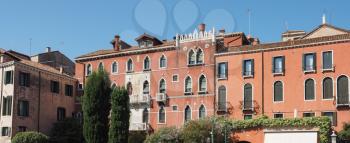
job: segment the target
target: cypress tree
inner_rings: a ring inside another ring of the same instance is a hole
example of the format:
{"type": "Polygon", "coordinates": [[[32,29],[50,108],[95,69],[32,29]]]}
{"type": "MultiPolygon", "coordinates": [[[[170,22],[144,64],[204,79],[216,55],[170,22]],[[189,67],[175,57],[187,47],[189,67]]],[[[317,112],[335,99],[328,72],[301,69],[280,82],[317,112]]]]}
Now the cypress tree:
{"type": "Polygon", "coordinates": [[[108,140],[108,132],[109,126],[108,128],[109,119],[108,119],[110,108],[110,92],[111,94],[110,81],[107,72],[103,71],[102,69],[97,72],[93,72],[87,79],[84,91],[83,102],[83,132],[86,143],[106,143],[108,140]]]}
{"type": "Polygon", "coordinates": [[[123,87],[118,87],[113,89],[112,94],[111,104],[112,102],[111,109],[111,123],[109,131],[109,143],[126,143],[128,142],[129,128],[130,110],[129,103],[129,96],[127,90],[123,87]]]}

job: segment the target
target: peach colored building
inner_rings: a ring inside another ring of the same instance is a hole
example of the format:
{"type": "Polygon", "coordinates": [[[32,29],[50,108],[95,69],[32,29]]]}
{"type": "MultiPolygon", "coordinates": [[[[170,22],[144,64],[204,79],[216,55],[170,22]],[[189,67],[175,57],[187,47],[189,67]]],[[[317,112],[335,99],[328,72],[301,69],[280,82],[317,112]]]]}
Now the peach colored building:
{"type": "Polygon", "coordinates": [[[75,96],[77,80],[63,72],[63,69],[59,70],[55,68],[32,61],[29,56],[11,50],[7,51],[1,49],[0,60],[1,78],[0,82],[1,87],[0,126],[1,131],[0,142],[3,143],[10,143],[11,138],[15,136],[17,132],[30,131],[37,131],[49,135],[50,130],[54,123],[67,117],[71,117],[75,110],[75,96]]]}
{"type": "MultiPolygon", "coordinates": [[[[192,34],[176,35],[173,41],[161,40],[145,33],[134,40],[138,41],[138,46],[131,46],[120,39],[118,34],[112,42],[113,48],[100,50],[80,56],[76,58],[76,77],[82,86],[89,74],[99,68],[103,68],[109,72],[114,86],[125,86],[129,91],[132,110],[130,130],[135,131],[150,131],[165,126],[181,126],[187,120],[193,120],[201,117],[215,115],[242,120],[254,118],[260,115],[266,115],[272,118],[287,118],[321,116],[329,116],[335,129],[339,132],[344,122],[349,122],[350,117],[349,106],[349,89],[348,78],[350,69],[347,65],[350,42],[350,35],[349,31],[325,23],[308,33],[300,30],[288,31],[282,34],[282,42],[260,44],[259,39],[248,36],[241,32],[227,33],[223,30],[215,33],[215,30],[205,31],[205,25],[201,24],[192,34]]],[[[250,142],[264,141],[264,133],[271,133],[275,132],[267,129],[261,129],[237,134],[241,139],[250,142]],[[255,138],[249,134],[258,136],[255,138]]],[[[312,137],[316,130],[310,130],[310,134],[312,137]]]]}

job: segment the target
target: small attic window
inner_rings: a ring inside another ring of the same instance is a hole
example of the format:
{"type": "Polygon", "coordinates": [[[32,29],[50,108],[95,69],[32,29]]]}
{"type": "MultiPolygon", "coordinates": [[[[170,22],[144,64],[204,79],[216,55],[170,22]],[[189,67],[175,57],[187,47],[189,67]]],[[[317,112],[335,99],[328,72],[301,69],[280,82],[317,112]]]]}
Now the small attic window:
{"type": "Polygon", "coordinates": [[[144,41],[140,41],[139,44],[140,48],[152,47],[153,45],[153,41],[149,40],[142,40],[144,41]]]}

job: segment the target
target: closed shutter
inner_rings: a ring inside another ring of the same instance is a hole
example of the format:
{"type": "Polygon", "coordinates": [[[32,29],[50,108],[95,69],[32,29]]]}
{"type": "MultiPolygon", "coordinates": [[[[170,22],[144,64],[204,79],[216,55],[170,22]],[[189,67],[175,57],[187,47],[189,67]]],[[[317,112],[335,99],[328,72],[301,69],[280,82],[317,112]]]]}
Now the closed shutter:
{"type": "Polygon", "coordinates": [[[282,82],[278,81],[274,84],[274,101],[283,101],[283,87],[282,82]]]}
{"type": "Polygon", "coordinates": [[[317,64],[317,62],[316,53],[313,53],[313,70],[316,70],[317,64]]]}
{"type": "Polygon", "coordinates": [[[333,97],[333,82],[331,78],[325,78],[323,82],[323,99],[332,99],[333,97]]]}
{"type": "Polygon", "coordinates": [[[253,77],[254,73],[254,59],[252,59],[251,62],[251,74],[253,77]]]}
{"type": "Polygon", "coordinates": [[[219,110],[225,110],[226,108],[226,87],[222,86],[220,86],[219,89],[219,94],[218,99],[219,103],[218,106],[219,110]]]}
{"type": "Polygon", "coordinates": [[[244,109],[248,109],[252,108],[252,88],[251,84],[246,84],[244,88],[244,109]]]}
{"type": "Polygon", "coordinates": [[[305,65],[306,67],[305,62],[305,54],[303,54],[302,57],[302,71],[305,71],[306,70],[305,65]]]}
{"type": "Polygon", "coordinates": [[[272,73],[275,73],[275,61],[276,57],[273,57],[272,60],[272,73]]]}
{"type": "Polygon", "coordinates": [[[337,104],[349,104],[349,95],[348,82],[348,78],[346,76],[342,76],[338,78],[337,87],[337,104]]]}
{"type": "Polygon", "coordinates": [[[283,55],[282,60],[282,71],[284,74],[285,70],[285,57],[283,55]]]}
{"type": "Polygon", "coordinates": [[[315,91],[314,93],[314,81],[312,79],[308,79],[307,81],[306,79],[305,86],[305,100],[313,100],[315,96],[314,95],[315,91]]]}
{"type": "Polygon", "coordinates": [[[227,62],[223,64],[225,64],[225,78],[229,77],[228,76],[228,63],[227,62]]]}
{"type": "Polygon", "coordinates": [[[332,67],[332,52],[330,51],[326,52],[324,52],[323,55],[323,69],[331,69],[332,67]]]}
{"type": "Polygon", "coordinates": [[[245,72],[246,67],[245,69],[246,64],[245,66],[245,60],[243,60],[242,63],[242,76],[246,76],[245,75],[246,70],[245,72]]]}

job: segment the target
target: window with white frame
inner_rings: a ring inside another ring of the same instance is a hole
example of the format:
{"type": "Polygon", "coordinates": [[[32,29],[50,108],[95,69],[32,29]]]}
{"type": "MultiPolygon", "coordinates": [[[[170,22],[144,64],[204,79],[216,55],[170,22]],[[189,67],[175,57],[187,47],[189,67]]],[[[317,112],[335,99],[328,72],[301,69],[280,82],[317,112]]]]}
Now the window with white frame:
{"type": "Polygon", "coordinates": [[[283,73],[284,71],[284,67],[285,67],[284,65],[285,61],[283,60],[285,60],[284,56],[279,56],[277,57],[273,57],[273,64],[272,68],[273,66],[273,71],[271,72],[276,73],[283,73]]]}
{"type": "Polygon", "coordinates": [[[147,57],[144,59],[144,62],[143,66],[144,70],[150,70],[150,61],[149,57],[147,57]]]}
{"type": "Polygon", "coordinates": [[[329,77],[327,77],[323,79],[323,99],[333,99],[333,80],[329,77]]]}
{"type": "Polygon", "coordinates": [[[204,58],[204,54],[202,50],[203,49],[198,49],[196,55],[196,64],[203,64],[204,58]]]}
{"type": "Polygon", "coordinates": [[[161,68],[165,68],[167,65],[167,61],[165,56],[163,54],[160,59],[160,63],[159,67],[161,68]]]}
{"type": "Polygon", "coordinates": [[[228,66],[228,63],[226,62],[220,62],[222,63],[218,63],[217,77],[220,79],[222,79],[227,78],[228,72],[228,68],[227,70],[228,66]]]}
{"type": "Polygon", "coordinates": [[[149,94],[149,83],[146,79],[146,81],[144,81],[143,86],[143,94],[149,94]]]}
{"type": "Polygon", "coordinates": [[[315,84],[313,79],[307,79],[305,82],[305,100],[314,100],[315,98],[315,84]]]}
{"type": "Polygon", "coordinates": [[[185,122],[190,121],[192,117],[192,115],[191,108],[188,106],[186,106],[185,111],[185,117],[184,115],[185,122]]]}
{"type": "Polygon", "coordinates": [[[90,64],[89,63],[86,67],[86,75],[88,76],[92,74],[92,65],[90,64]]]}
{"type": "Polygon", "coordinates": [[[185,93],[191,93],[192,91],[192,81],[191,77],[187,76],[185,80],[185,93]]]}
{"type": "Polygon", "coordinates": [[[307,72],[310,71],[315,71],[316,69],[316,54],[314,53],[307,53],[309,54],[304,54],[303,57],[303,71],[307,72]]]}
{"type": "Polygon", "coordinates": [[[349,105],[349,84],[348,77],[344,75],[343,75],[339,77],[338,76],[337,83],[337,105],[349,105]]]}
{"type": "Polygon", "coordinates": [[[188,54],[188,65],[194,65],[196,62],[196,56],[194,51],[192,50],[194,49],[191,49],[188,54]]]}
{"type": "Polygon", "coordinates": [[[201,75],[199,79],[199,91],[202,92],[206,92],[207,90],[207,84],[206,77],[203,75],[201,75]]]}
{"type": "Polygon", "coordinates": [[[276,119],[283,118],[284,117],[283,113],[274,113],[274,118],[276,119]]]}
{"type": "Polygon", "coordinates": [[[164,79],[161,79],[159,83],[159,93],[166,93],[166,84],[164,79]]]}
{"type": "Polygon", "coordinates": [[[117,62],[113,62],[112,65],[111,70],[112,68],[112,73],[117,73],[118,71],[118,66],[117,62]]]}
{"type": "Polygon", "coordinates": [[[102,62],[100,62],[98,66],[98,70],[100,71],[104,70],[104,66],[102,62]]]}
{"type": "Polygon", "coordinates": [[[283,83],[280,81],[276,81],[274,84],[274,102],[279,102],[283,101],[283,83]]]}
{"type": "Polygon", "coordinates": [[[206,110],[204,105],[201,105],[199,109],[199,118],[202,119],[206,117],[206,110]]]}
{"type": "Polygon", "coordinates": [[[249,59],[247,60],[243,60],[243,67],[242,71],[243,69],[242,74],[244,76],[253,76],[254,72],[254,61],[253,59],[249,59]]]}
{"type": "Polygon", "coordinates": [[[323,52],[322,55],[323,62],[322,66],[324,70],[334,69],[333,68],[333,52],[331,51],[325,51],[327,52],[323,52]]]}
{"type": "Polygon", "coordinates": [[[163,106],[161,106],[158,113],[158,123],[165,123],[165,110],[163,106]]]}
{"type": "Polygon", "coordinates": [[[133,70],[133,62],[130,58],[127,62],[127,72],[132,72],[133,70]]]}

